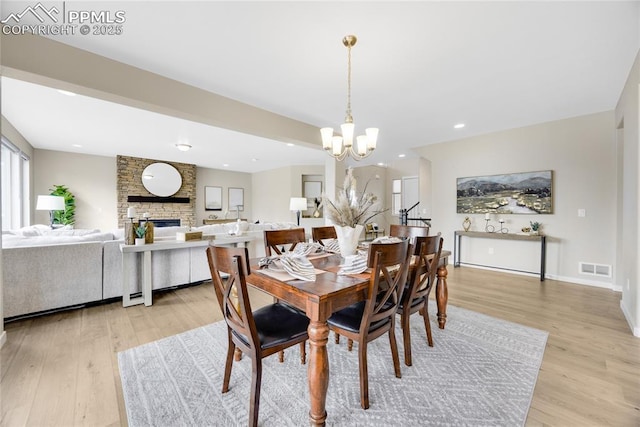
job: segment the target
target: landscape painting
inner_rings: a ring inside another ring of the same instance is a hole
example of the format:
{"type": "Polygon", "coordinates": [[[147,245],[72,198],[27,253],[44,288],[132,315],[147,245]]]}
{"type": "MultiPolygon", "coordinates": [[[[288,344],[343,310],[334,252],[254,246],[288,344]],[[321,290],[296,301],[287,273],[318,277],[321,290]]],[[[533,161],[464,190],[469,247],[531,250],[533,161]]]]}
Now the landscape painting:
{"type": "Polygon", "coordinates": [[[503,214],[552,214],[552,171],[548,171],[531,172],[497,175],[457,178],[457,213],[470,214],[490,213],[503,214]]]}

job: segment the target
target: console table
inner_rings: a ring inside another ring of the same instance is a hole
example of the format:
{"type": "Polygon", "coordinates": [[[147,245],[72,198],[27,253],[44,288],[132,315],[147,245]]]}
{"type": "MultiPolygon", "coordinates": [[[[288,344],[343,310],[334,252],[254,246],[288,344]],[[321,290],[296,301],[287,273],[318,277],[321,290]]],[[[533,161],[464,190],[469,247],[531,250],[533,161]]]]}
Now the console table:
{"type": "Polygon", "coordinates": [[[216,245],[230,245],[237,246],[253,240],[253,236],[222,236],[204,235],[202,240],[181,241],[175,240],[158,240],[154,243],[141,245],[129,245],[121,244],[120,249],[122,253],[123,277],[123,307],[141,304],[148,306],[152,305],[152,272],[151,267],[152,253],[156,251],[201,247],[206,247],[211,244],[216,245]],[[142,284],[141,288],[142,294],[138,297],[131,298],[131,288],[130,279],[133,259],[137,253],[142,253],[142,284]]]}
{"type": "Polygon", "coordinates": [[[461,247],[461,238],[463,237],[493,239],[506,240],[516,240],[540,242],[541,253],[540,258],[540,270],[539,274],[541,282],[545,280],[546,257],[546,236],[542,235],[533,235],[492,232],[462,231],[455,231],[454,248],[454,267],[460,267],[461,247]]]}

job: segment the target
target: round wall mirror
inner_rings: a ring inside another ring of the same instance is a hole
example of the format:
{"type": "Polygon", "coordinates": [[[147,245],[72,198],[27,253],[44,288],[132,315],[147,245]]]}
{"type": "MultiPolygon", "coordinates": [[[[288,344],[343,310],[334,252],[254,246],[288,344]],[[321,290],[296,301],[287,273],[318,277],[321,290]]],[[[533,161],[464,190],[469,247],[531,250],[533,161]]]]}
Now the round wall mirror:
{"type": "Polygon", "coordinates": [[[161,197],[168,197],[173,195],[182,187],[182,179],[178,170],[174,167],[166,163],[153,163],[145,168],[142,175],[142,182],[145,188],[152,194],[161,197]]]}

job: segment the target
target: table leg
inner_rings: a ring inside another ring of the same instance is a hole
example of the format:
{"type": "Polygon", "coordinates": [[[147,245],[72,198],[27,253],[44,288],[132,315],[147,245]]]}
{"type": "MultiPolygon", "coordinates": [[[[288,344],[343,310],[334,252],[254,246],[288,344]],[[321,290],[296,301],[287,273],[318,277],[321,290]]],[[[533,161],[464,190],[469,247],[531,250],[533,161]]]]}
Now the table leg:
{"type": "Polygon", "coordinates": [[[122,261],[123,265],[122,272],[123,294],[123,306],[124,308],[135,304],[131,302],[131,287],[129,279],[130,275],[131,264],[130,260],[131,256],[135,256],[135,254],[122,253],[122,261]]]}
{"type": "Polygon", "coordinates": [[[327,415],[325,406],[329,380],[329,368],[327,348],[329,333],[329,328],[326,321],[322,321],[312,320],[308,328],[309,340],[309,354],[308,379],[311,403],[311,407],[309,415],[311,426],[324,426],[327,415]]]}
{"type": "Polygon", "coordinates": [[[143,255],[143,269],[142,288],[143,300],[145,306],[152,306],[152,283],[151,260],[151,251],[145,251],[143,255]]]}
{"type": "Polygon", "coordinates": [[[445,329],[446,317],[447,317],[446,312],[448,297],[448,291],[446,277],[447,279],[448,271],[445,263],[444,265],[440,265],[437,270],[436,293],[437,308],[437,312],[438,324],[440,329],[445,329]]]}

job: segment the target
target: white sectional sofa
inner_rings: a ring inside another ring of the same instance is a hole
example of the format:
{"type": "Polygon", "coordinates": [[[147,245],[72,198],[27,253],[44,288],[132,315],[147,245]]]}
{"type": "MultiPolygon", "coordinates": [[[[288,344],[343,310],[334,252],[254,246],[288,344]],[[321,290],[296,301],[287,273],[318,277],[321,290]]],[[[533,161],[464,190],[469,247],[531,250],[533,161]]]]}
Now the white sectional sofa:
{"type": "MultiPolygon", "coordinates": [[[[52,229],[43,225],[36,225],[22,229],[6,232],[2,234],[4,287],[4,317],[10,318],[115,298],[122,296],[122,254],[120,250],[124,235],[122,229],[106,232],[95,230],[52,229]]],[[[153,289],[161,289],[209,280],[210,276],[205,248],[183,248],[154,252],[152,260],[153,289]]],[[[264,256],[263,230],[297,227],[292,223],[249,224],[245,222],[239,225],[241,232],[252,239],[249,245],[250,257],[264,256]]],[[[192,230],[202,231],[213,245],[237,231],[238,224],[232,223],[198,227],[192,230]]],[[[155,240],[175,240],[177,231],[187,231],[187,227],[164,227],[154,229],[155,240]]],[[[131,278],[130,283],[135,283],[137,287],[134,292],[139,291],[141,271],[136,268],[131,274],[137,276],[131,278]]]]}

